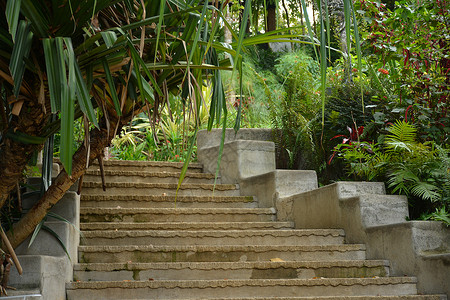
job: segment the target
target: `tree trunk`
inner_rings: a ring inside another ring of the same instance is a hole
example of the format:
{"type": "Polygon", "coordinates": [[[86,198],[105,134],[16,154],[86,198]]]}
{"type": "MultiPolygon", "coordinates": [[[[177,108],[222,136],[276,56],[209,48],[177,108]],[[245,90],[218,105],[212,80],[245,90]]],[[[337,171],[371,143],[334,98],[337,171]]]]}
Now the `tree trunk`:
{"type": "MultiPolygon", "coordinates": [[[[0,146],[0,184],[0,208],[3,206],[11,191],[15,188],[18,181],[22,178],[24,169],[35,151],[40,151],[44,145],[28,144],[24,144],[3,136],[3,142],[0,146]]],[[[29,100],[25,100],[21,110],[19,116],[14,116],[10,126],[15,132],[20,132],[30,136],[40,136],[43,127],[48,116],[44,114],[42,106],[36,102],[29,100]]]]}
{"type": "MultiPolygon", "coordinates": [[[[39,201],[35,204],[25,216],[21,218],[7,234],[14,249],[19,245],[33,232],[35,228],[51,208],[54,205],[62,198],[65,193],[86,171],[87,154],[87,150],[83,144],[73,156],[73,163],[71,177],[63,169],[55,180],[39,201]]],[[[91,162],[102,154],[103,149],[109,145],[115,133],[115,128],[118,122],[117,119],[113,120],[110,119],[110,128],[109,133],[105,126],[100,130],[95,128],[90,132],[91,138],[89,160],[91,162]]],[[[124,119],[120,124],[119,128],[124,124],[124,119]]]]}
{"type": "Polygon", "coordinates": [[[303,17],[303,8],[302,3],[299,3],[300,11],[300,18],[302,30],[302,35],[305,35],[306,33],[303,17]]]}
{"type": "MultiPolygon", "coordinates": [[[[285,11],[286,24],[288,28],[290,27],[289,11],[288,10],[286,5],[285,0],[282,0],[282,4],[285,11]]],[[[289,35],[291,33],[289,29],[289,35]]]]}
{"type": "Polygon", "coordinates": [[[266,30],[267,32],[276,30],[276,5],[274,4],[268,4],[267,9],[267,26],[266,30]]]}
{"type": "MultiPolygon", "coordinates": [[[[243,27],[242,26],[243,19],[244,9],[240,9],[239,16],[239,28],[243,27]]],[[[245,30],[245,33],[248,34],[250,33],[250,25],[251,21],[250,18],[248,18],[245,30]]],[[[245,0],[241,2],[240,3],[242,7],[245,7],[245,2],[247,0],[245,0]]]]}
{"type": "MultiPolygon", "coordinates": [[[[230,44],[232,43],[232,35],[230,29],[226,26],[224,26],[224,42],[230,44]]],[[[225,18],[229,24],[233,24],[232,23],[231,13],[228,4],[224,10],[225,18]]],[[[231,57],[231,55],[227,53],[225,54],[230,57],[231,57]]]]}

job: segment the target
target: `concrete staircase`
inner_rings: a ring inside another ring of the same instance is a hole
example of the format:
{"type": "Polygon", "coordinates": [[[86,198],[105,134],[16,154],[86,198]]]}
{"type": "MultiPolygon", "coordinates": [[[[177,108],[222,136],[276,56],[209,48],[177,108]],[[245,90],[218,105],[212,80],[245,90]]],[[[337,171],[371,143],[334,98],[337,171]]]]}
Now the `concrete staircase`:
{"type": "Polygon", "coordinates": [[[365,260],[365,244],[344,244],[345,232],[341,229],[294,229],[293,222],[277,222],[275,208],[260,208],[256,197],[240,196],[239,186],[234,184],[219,184],[214,187],[214,175],[202,173],[202,165],[192,163],[177,197],[175,197],[177,184],[182,164],[176,163],[105,161],[106,193],[102,189],[98,167],[89,169],[84,179],[80,213],[81,228],[84,237],[79,248],[79,263],[74,265],[74,281],[66,286],[68,300],[111,299],[347,299],[447,299],[439,295],[417,295],[416,277],[390,277],[388,260],[365,260]]]}

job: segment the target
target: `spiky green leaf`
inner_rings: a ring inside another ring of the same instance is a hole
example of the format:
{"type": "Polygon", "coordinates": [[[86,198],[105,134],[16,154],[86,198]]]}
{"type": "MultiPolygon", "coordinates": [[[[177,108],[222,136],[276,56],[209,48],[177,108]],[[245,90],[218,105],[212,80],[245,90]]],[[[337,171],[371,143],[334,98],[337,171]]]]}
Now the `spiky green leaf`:
{"type": "Polygon", "coordinates": [[[14,42],[15,42],[16,33],[19,19],[20,12],[21,0],[8,0],[6,4],[6,10],[5,12],[8,24],[9,31],[11,35],[14,42]]]}
{"type": "Polygon", "coordinates": [[[110,71],[107,60],[103,58],[102,63],[106,77],[109,87],[110,95],[113,101],[115,109],[118,115],[121,116],[122,114],[120,104],[117,93],[115,85],[114,80],[110,71]]]}
{"type": "Polygon", "coordinates": [[[23,78],[26,66],[25,61],[28,57],[31,47],[32,42],[33,34],[29,29],[29,23],[23,20],[19,24],[17,29],[17,33],[13,49],[11,56],[9,68],[14,81],[14,95],[17,97],[19,93],[23,78]]]}

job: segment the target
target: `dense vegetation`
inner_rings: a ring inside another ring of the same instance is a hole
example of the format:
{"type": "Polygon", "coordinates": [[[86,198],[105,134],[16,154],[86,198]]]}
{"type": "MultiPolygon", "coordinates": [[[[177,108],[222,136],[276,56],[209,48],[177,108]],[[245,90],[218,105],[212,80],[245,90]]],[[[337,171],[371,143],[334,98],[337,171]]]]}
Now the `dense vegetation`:
{"type": "Polygon", "coordinates": [[[113,159],[188,161],[196,159],[195,146],[190,148],[197,130],[216,126],[273,127],[282,167],[298,169],[316,169],[322,185],[338,180],[376,180],[386,182],[389,192],[409,195],[412,218],[437,219],[449,223],[450,179],[449,145],[450,27],[448,0],[403,0],[399,1],[329,0],[326,7],[322,1],[248,1],[219,4],[215,7],[207,1],[96,1],[95,8],[85,0],[59,1],[2,0],[0,6],[7,13],[0,18],[0,92],[0,200],[9,221],[17,203],[27,166],[35,164],[36,154],[45,147],[43,181],[37,205],[14,226],[13,244],[17,245],[31,232],[63,194],[85,171],[89,163],[104,156],[104,147],[109,147],[106,155],[113,159]],[[55,182],[51,182],[48,171],[53,153],[60,157],[64,167],[55,182]],[[285,50],[274,52],[267,42],[278,42],[285,50]],[[307,4],[312,10],[308,16],[307,4]]]}
{"type": "MultiPolygon", "coordinates": [[[[449,111],[450,61],[449,1],[401,1],[387,5],[374,1],[359,0],[354,2],[361,38],[361,71],[355,63],[349,73],[348,62],[344,57],[329,62],[327,72],[327,85],[323,125],[322,121],[320,65],[311,46],[296,46],[288,52],[274,52],[268,47],[258,46],[250,47],[244,57],[243,93],[233,84],[226,86],[230,114],[237,113],[235,108],[242,104],[242,114],[241,125],[245,127],[270,127],[276,129],[274,138],[280,149],[279,154],[283,159],[285,168],[306,169],[316,169],[322,185],[338,180],[361,180],[384,181],[390,193],[405,194],[409,197],[411,218],[436,219],[449,223],[450,179],[449,137],[450,129],[449,111]]],[[[159,145],[150,143],[148,153],[169,153],[166,158],[172,160],[180,159],[183,142],[176,146],[179,129],[172,127],[173,131],[159,145]]],[[[338,43],[336,33],[331,43],[338,43]]],[[[352,52],[352,62],[357,62],[356,56],[352,52]]],[[[126,149],[139,147],[130,143],[126,149]]],[[[117,157],[125,158],[128,150],[117,157]]],[[[160,130],[166,130],[168,126],[162,126],[160,130]]]]}

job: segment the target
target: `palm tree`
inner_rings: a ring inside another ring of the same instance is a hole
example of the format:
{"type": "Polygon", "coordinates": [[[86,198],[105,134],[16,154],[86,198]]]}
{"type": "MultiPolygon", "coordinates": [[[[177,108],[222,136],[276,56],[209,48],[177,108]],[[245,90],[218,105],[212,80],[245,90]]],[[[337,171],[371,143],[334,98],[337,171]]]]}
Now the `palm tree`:
{"type": "Polygon", "coordinates": [[[233,32],[236,42],[233,48],[219,44],[218,27],[223,25],[221,7],[214,7],[207,1],[194,1],[186,2],[174,0],[150,1],[126,0],[98,0],[94,2],[85,0],[0,0],[0,9],[6,13],[0,17],[0,208],[21,179],[23,170],[35,152],[42,150],[45,141],[54,133],[59,130],[61,134],[60,158],[64,168],[36,204],[13,228],[14,235],[9,234],[13,247],[18,246],[34,229],[48,211],[84,173],[91,162],[102,157],[103,150],[119,130],[138,113],[144,111],[155,117],[165,103],[168,93],[180,94],[194,115],[202,105],[201,87],[208,80],[213,86],[211,121],[226,112],[225,99],[219,70],[232,69],[229,59],[221,58],[221,51],[237,57],[243,41],[233,32]],[[73,149],[74,119],[83,118],[85,126],[85,142],[77,149],[73,149]]]}

